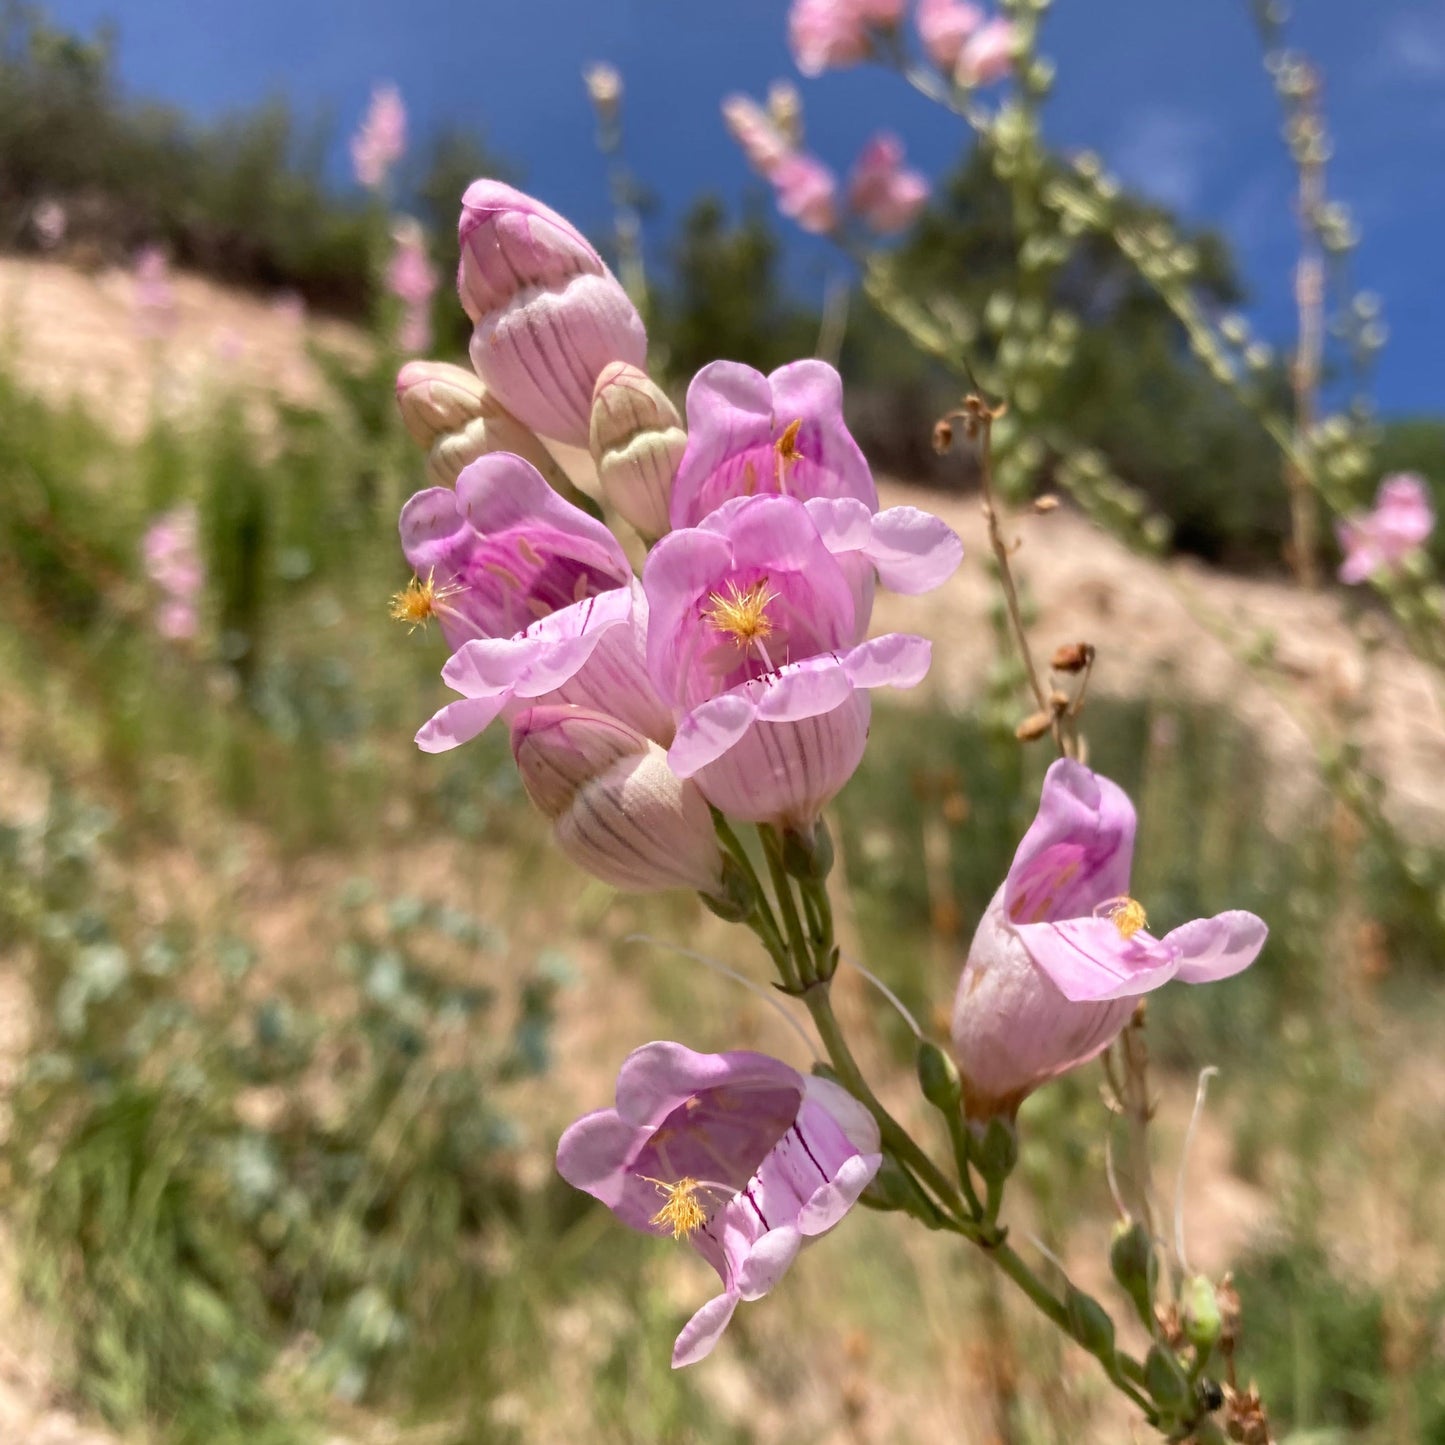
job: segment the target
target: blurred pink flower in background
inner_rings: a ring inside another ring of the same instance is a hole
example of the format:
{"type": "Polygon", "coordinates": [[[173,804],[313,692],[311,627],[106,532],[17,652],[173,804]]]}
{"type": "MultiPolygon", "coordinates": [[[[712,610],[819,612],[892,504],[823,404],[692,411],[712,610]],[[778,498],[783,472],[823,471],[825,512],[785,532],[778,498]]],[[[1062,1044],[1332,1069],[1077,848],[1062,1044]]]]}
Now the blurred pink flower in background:
{"type": "Polygon", "coordinates": [[[351,151],[354,173],[359,183],[371,189],[378,189],[384,185],[391,169],[404,153],[406,146],[406,111],[398,89],[391,82],[374,86],[369,107],[360,127],[351,140],[351,151]]]}
{"type": "Polygon", "coordinates": [[[897,25],[906,7],[905,0],[794,0],[788,19],[789,43],[796,63],[804,75],[816,76],[828,69],[852,66],[867,58],[873,50],[873,28],[890,28],[897,25]]]}
{"type": "Polygon", "coordinates": [[[849,205],[868,226],[881,233],[895,233],[909,226],[929,197],[930,185],[921,173],[903,168],[903,146],[896,136],[883,133],[872,138],[859,155],[849,180],[849,205]]]}
{"type": "Polygon", "coordinates": [[[805,153],[795,152],[786,156],[777,164],[770,178],[773,183],[779,210],[805,231],[814,234],[825,234],[837,227],[838,217],[836,201],[837,183],[832,171],[818,159],[805,153]]]}
{"type": "Polygon", "coordinates": [[[1350,516],[1336,524],[1337,537],[1345,556],[1339,572],[1341,582],[1357,584],[1400,565],[1406,557],[1427,542],[1435,526],[1435,515],[1427,485],[1419,475],[1400,472],[1382,479],[1372,511],[1350,516]]]}
{"type": "Polygon", "coordinates": [[[954,77],[960,85],[972,88],[990,85],[1007,77],[1013,71],[1017,32],[1012,22],[1002,17],[987,21],[970,35],[963,45],[955,66],[954,77]]]}
{"type": "Polygon", "coordinates": [[[770,179],[779,164],[792,153],[790,141],[765,108],[746,95],[734,94],[725,98],[721,107],[726,127],[737,142],[750,166],[761,175],[770,179]]]}
{"type": "Polygon", "coordinates": [[[205,578],[198,542],[199,520],[194,504],[183,504],[153,518],[143,537],[141,547],[142,562],[146,575],[160,593],[160,603],[154,615],[154,624],[161,635],[171,640],[190,639],[198,629],[198,602],[205,578]]]}
{"type": "Polygon", "coordinates": [[[397,339],[402,352],[415,353],[426,349],[431,343],[431,305],[438,283],[438,275],[429,258],[424,232],[418,223],[404,217],[393,231],[394,249],[386,271],[386,288],[402,303],[403,313],[397,339]]]}
{"type": "Polygon", "coordinates": [[[43,249],[52,250],[64,240],[68,225],[68,217],[64,206],[51,198],[38,202],[32,211],[31,222],[38,241],[43,249]]]}
{"type": "Polygon", "coordinates": [[[940,69],[951,72],[957,64],[965,44],[984,22],[983,14],[977,7],[959,0],[919,0],[915,15],[915,25],[920,39],[930,57],[940,69]]]}
{"type": "Polygon", "coordinates": [[[143,337],[158,338],[169,333],[175,326],[175,298],[167,256],[159,246],[152,245],[144,248],[136,255],[133,271],[137,328],[143,337]]]}

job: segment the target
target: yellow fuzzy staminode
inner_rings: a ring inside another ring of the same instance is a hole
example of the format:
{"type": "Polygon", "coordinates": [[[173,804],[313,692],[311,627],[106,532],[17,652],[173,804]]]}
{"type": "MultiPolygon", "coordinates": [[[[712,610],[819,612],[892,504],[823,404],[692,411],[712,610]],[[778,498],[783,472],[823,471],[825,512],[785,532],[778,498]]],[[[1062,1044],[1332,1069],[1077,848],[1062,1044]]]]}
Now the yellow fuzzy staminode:
{"type": "Polygon", "coordinates": [[[754,643],[765,641],[775,630],[766,608],[778,595],[769,586],[766,579],[760,579],[744,589],[729,581],[726,594],[714,592],[709,597],[709,605],[704,611],[704,616],[718,631],[728,634],[745,647],[754,643]]]}
{"type": "Polygon", "coordinates": [[[434,616],[445,599],[461,591],[459,584],[438,588],[434,586],[434,568],[425,581],[415,576],[404,590],[392,596],[389,609],[390,617],[409,625],[410,631],[424,625],[434,616]]]}
{"type": "Polygon", "coordinates": [[[649,1181],[655,1184],[666,1201],[649,1222],[654,1225],[670,1229],[675,1240],[681,1240],[688,1237],[706,1222],[706,1214],[696,1197],[701,1182],[688,1176],[672,1183],[657,1180],[649,1181]]]}

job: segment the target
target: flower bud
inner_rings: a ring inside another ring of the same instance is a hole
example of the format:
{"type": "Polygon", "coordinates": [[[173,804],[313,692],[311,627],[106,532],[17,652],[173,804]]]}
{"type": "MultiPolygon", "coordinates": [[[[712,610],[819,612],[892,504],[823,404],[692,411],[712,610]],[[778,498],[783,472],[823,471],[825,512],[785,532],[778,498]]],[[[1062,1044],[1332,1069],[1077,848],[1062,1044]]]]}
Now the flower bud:
{"type": "Polygon", "coordinates": [[[606,366],[597,379],[590,420],[590,449],[605,496],[618,513],[649,542],[669,531],[669,505],[672,483],[688,441],[679,416],[667,395],[639,368],[622,361],[606,366]]]}
{"type": "Polygon", "coordinates": [[[1150,1347],[1146,1357],[1144,1371],[1145,1387],[1166,1418],[1179,1416],[1189,1410],[1193,1402],[1193,1394],[1188,1379],[1172,1350],[1157,1342],[1150,1347]]]}
{"type": "Polygon", "coordinates": [[[1017,1129],[1012,1121],[996,1115],[990,1119],[980,1135],[976,1134],[976,1145],[973,1156],[986,1183],[993,1187],[1001,1185],[1013,1171],[1018,1161],[1017,1129]]]}
{"type": "Polygon", "coordinates": [[[465,193],[459,231],[461,258],[457,282],[462,303],[474,325],[470,352],[476,371],[488,388],[510,412],[540,436],[580,446],[587,444],[595,383],[609,361],[645,364],[646,334],[635,307],[594,248],[567,220],[535,199],[498,181],[478,180],[465,193]]]}
{"type": "Polygon", "coordinates": [[[925,1041],[919,1045],[916,1064],[921,1090],[928,1101],[946,1114],[956,1114],[962,1099],[962,1083],[956,1067],[950,1057],[933,1042],[925,1041]]]}
{"type": "Polygon", "coordinates": [[[1222,1316],[1214,1285],[1204,1276],[1196,1275],[1186,1282],[1181,1295],[1181,1321],[1185,1336],[1198,1350],[1201,1362],[1207,1359],[1222,1334],[1222,1316]]]}
{"type": "Polygon", "coordinates": [[[695,785],[676,776],[667,764],[665,751],[652,740],[609,715],[569,705],[543,705],[523,711],[512,723],[512,748],[525,790],[538,808],[552,820],[555,840],[569,859],[606,882],[624,891],[649,892],[678,887],[695,889],[728,904],[733,901],[709,808],[695,785]]]}
{"type": "Polygon", "coordinates": [[[1114,1230],[1109,1253],[1111,1270],[1121,1287],[1129,1297],[1142,1321],[1152,1323],[1152,1278],[1154,1266],[1153,1248],[1148,1233],[1138,1220],[1127,1219],[1119,1221],[1114,1230]]]}
{"type": "Polygon", "coordinates": [[[1070,1283],[1066,1292],[1065,1303],[1071,1335],[1090,1353],[1103,1360],[1112,1359],[1115,1349],[1115,1328],[1112,1318],[1099,1302],[1070,1283]]]}
{"type": "Polygon", "coordinates": [[[410,437],[428,452],[426,468],[428,479],[433,485],[452,486],[463,469],[485,453],[510,452],[527,460],[547,477],[555,472],[555,463],[535,435],[507,411],[472,372],[440,361],[409,361],[398,374],[396,385],[397,404],[410,437]]]}

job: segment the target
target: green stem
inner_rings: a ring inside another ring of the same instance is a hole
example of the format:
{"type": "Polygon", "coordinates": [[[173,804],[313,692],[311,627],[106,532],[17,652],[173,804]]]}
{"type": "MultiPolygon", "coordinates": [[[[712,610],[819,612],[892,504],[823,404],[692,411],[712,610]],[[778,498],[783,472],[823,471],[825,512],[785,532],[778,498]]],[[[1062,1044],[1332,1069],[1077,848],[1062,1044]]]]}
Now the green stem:
{"type": "Polygon", "coordinates": [[[743,871],[751,884],[758,904],[747,922],[763,944],[778,970],[784,985],[790,993],[797,994],[802,990],[803,983],[769,902],[762,882],[744,845],[723,815],[714,809],[713,820],[720,843],[743,871]]]}
{"type": "MultiPolygon", "coordinates": [[[[1072,1330],[1067,1308],[1011,1246],[1004,1242],[987,1250],[992,1260],[1057,1328],[1077,1342],[1072,1330]]],[[[1131,1381],[1143,1379],[1143,1367],[1131,1357],[1116,1352],[1106,1356],[1089,1351],[1102,1365],[1114,1386],[1132,1400],[1154,1423],[1155,1414],[1151,1401],[1131,1381]]]]}
{"type": "Polygon", "coordinates": [[[944,1111],[955,1158],[956,1167],[963,1193],[973,1218],[981,1223],[985,1217],[984,1207],[978,1197],[972,1178],[969,1156],[967,1131],[959,1107],[944,1111]]]}
{"type": "Polygon", "coordinates": [[[805,985],[816,982],[813,959],[793,894],[791,883],[782,859],[782,844],[777,832],[770,825],[762,824],[758,829],[771,879],[796,969],[805,985]]]}
{"type": "Polygon", "coordinates": [[[824,982],[810,987],[803,996],[828,1055],[842,1082],[869,1110],[878,1122],[882,1139],[892,1153],[942,1200],[953,1220],[952,1227],[972,1238],[974,1225],[967,1216],[957,1190],[944,1173],[890,1114],[869,1087],[843,1036],[829,999],[828,984],[824,982]]]}

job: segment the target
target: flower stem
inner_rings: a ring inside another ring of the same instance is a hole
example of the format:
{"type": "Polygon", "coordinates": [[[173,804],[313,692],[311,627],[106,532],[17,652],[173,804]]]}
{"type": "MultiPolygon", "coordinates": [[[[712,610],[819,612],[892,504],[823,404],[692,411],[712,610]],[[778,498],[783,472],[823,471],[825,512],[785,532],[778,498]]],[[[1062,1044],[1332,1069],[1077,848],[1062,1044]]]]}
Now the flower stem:
{"type": "Polygon", "coordinates": [[[818,982],[813,954],[809,948],[789,877],[783,862],[781,838],[771,825],[760,824],[758,830],[763,845],[763,849],[796,971],[805,986],[818,982]]]}
{"type": "Polygon", "coordinates": [[[803,996],[828,1055],[842,1082],[873,1114],[878,1123],[883,1141],[907,1168],[927,1184],[944,1204],[951,1219],[950,1227],[973,1238],[974,1227],[954,1185],[926,1153],[888,1112],[868,1085],[844,1038],[831,1005],[828,982],[820,982],[807,989],[803,996]]]}

